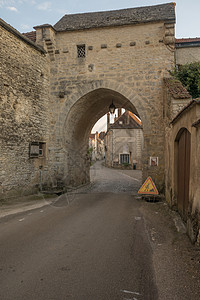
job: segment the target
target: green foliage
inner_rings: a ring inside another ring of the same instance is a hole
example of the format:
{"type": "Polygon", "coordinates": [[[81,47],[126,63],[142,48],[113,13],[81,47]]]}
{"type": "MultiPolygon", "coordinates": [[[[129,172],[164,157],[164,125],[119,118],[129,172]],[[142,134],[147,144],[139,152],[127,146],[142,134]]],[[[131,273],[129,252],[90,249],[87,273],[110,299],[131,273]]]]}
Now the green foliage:
{"type": "Polygon", "coordinates": [[[123,163],[124,168],[125,167],[128,167],[129,165],[129,163],[123,163]]]}
{"type": "Polygon", "coordinates": [[[92,154],[93,150],[93,148],[91,147],[89,148],[88,149],[88,153],[89,155],[92,154]]]}
{"type": "Polygon", "coordinates": [[[182,82],[181,83],[185,86],[185,87],[193,98],[197,98],[200,97],[200,62],[197,62],[188,64],[184,65],[181,65],[170,74],[182,82]]]}

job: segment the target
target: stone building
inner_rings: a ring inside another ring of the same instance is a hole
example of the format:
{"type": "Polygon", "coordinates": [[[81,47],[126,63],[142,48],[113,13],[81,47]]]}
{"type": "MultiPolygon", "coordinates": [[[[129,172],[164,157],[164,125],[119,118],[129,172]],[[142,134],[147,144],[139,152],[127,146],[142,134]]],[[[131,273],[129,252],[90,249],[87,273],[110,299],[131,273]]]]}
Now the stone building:
{"type": "Polygon", "coordinates": [[[166,198],[170,205],[176,208],[184,220],[187,224],[188,233],[192,241],[200,243],[200,184],[199,186],[200,171],[200,100],[192,100],[189,104],[184,107],[173,119],[168,130],[166,130],[166,187],[166,198]]]}
{"type": "MultiPolygon", "coordinates": [[[[199,143],[200,133],[199,129],[200,119],[200,104],[199,100],[192,100],[192,98],[177,80],[170,78],[164,79],[165,89],[165,100],[166,106],[165,111],[167,115],[166,122],[166,172],[165,176],[166,190],[165,195],[170,206],[177,210],[186,224],[187,224],[187,231],[191,241],[200,245],[200,199],[199,180],[200,176],[199,143]]],[[[200,61],[200,41],[199,37],[194,39],[182,39],[176,40],[176,62],[177,66],[200,61]]]]}
{"type": "Polygon", "coordinates": [[[173,3],[115,11],[70,15],[66,15],[53,26],[47,24],[35,27],[36,32],[29,34],[29,38],[22,35],[2,20],[0,22],[0,83],[1,127],[0,152],[1,167],[0,171],[1,197],[26,193],[32,193],[39,189],[64,188],[69,185],[78,185],[89,182],[89,175],[88,142],[91,129],[98,119],[108,112],[109,106],[114,98],[116,108],[123,107],[139,117],[143,123],[144,146],[142,153],[142,163],[143,181],[149,174],[156,183],[160,192],[164,192],[165,156],[165,120],[163,116],[164,104],[164,89],[163,78],[169,76],[169,70],[174,69],[174,59],[175,39],[174,35],[175,13],[175,8],[173,3]],[[159,158],[159,166],[149,166],[149,159],[152,155],[159,158]]]}
{"type": "Polygon", "coordinates": [[[143,138],[143,134],[141,121],[135,115],[128,111],[125,111],[121,116],[121,109],[118,109],[119,113],[113,124],[111,124],[109,119],[110,115],[108,112],[107,132],[105,138],[105,162],[106,166],[112,167],[123,168],[124,166],[137,169],[141,169],[142,165],[142,160],[143,138]]]}
{"type": "MultiPolygon", "coordinates": [[[[104,139],[102,139],[101,140],[100,135],[97,131],[95,134],[90,134],[89,141],[89,149],[90,157],[92,161],[103,160],[105,156],[105,152],[104,139]]],[[[100,133],[102,133],[101,135],[102,137],[103,132],[100,133]]]]}
{"type": "Polygon", "coordinates": [[[22,35],[2,20],[0,18],[0,199],[9,196],[17,196],[38,191],[41,183],[41,170],[46,168],[48,152],[46,146],[48,144],[50,128],[49,119],[49,109],[48,105],[49,95],[49,64],[44,49],[34,43],[22,35]],[[32,157],[30,156],[31,146],[33,142],[35,150],[32,157]]]}

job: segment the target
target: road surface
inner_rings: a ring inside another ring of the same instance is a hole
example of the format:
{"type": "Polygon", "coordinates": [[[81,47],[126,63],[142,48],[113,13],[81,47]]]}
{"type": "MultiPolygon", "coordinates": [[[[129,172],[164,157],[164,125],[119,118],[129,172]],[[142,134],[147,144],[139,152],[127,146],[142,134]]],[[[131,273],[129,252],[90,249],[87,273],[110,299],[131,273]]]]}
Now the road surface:
{"type": "Polygon", "coordinates": [[[76,192],[60,196],[52,203],[41,208],[5,217],[0,219],[0,300],[43,300],[50,299],[69,300],[119,300],[184,300],[188,299],[199,300],[200,290],[200,251],[189,243],[190,242],[181,226],[176,227],[174,220],[178,220],[177,215],[169,210],[165,202],[153,203],[144,202],[136,196],[136,191],[140,185],[141,175],[139,171],[119,171],[103,167],[99,162],[91,168],[92,186],[80,189],[76,192]]]}

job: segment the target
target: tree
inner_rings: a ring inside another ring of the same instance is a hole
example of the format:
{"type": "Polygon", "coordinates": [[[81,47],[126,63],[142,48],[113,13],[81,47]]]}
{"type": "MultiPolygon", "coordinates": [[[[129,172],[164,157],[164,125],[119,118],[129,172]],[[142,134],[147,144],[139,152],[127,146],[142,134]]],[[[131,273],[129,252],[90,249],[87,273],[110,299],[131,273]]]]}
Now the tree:
{"type": "Polygon", "coordinates": [[[172,72],[171,71],[171,75],[181,81],[181,82],[186,88],[190,94],[193,98],[197,98],[200,97],[200,62],[196,62],[194,63],[187,64],[185,65],[181,65],[172,72]]]}

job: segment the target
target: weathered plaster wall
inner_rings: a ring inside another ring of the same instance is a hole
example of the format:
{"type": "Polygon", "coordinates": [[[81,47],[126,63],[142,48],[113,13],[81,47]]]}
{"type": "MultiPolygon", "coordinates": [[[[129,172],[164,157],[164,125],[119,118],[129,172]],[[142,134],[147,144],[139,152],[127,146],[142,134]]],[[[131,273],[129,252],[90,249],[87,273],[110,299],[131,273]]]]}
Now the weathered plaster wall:
{"type": "Polygon", "coordinates": [[[39,166],[45,165],[45,159],[29,159],[29,143],[37,141],[48,141],[48,115],[47,111],[49,95],[49,70],[47,60],[44,54],[24,41],[15,33],[10,32],[10,28],[6,29],[0,26],[0,198],[11,196],[18,196],[27,193],[32,193],[38,186],[40,182],[40,171],[39,166]]]}
{"type": "MultiPolygon", "coordinates": [[[[73,158],[74,152],[67,150],[73,147],[66,143],[66,133],[72,137],[72,131],[77,131],[83,136],[89,137],[86,133],[103,114],[107,113],[112,99],[120,98],[117,107],[134,106],[142,119],[144,131],[143,172],[143,180],[150,174],[158,185],[159,190],[163,192],[164,182],[164,133],[163,110],[163,90],[162,79],[174,65],[174,58],[173,45],[164,45],[163,40],[166,30],[171,31],[171,36],[167,35],[173,42],[174,36],[173,24],[167,30],[163,23],[149,23],[139,25],[92,29],[68,32],[59,32],[53,35],[53,30],[49,29],[51,33],[44,35],[49,37],[47,43],[41,41],[41,29],[37,29],[38,41],[45,46],[51,58],[51,106],[52,110],[51,123],[51,146],[50,161],[52,168],[56,165],[58,180],[72,176],[66,161],[71,157],[70,161],[73,165],[73,170],[78,161],[77,155],[73,158]],[[77,51],[76,47],[81,44],[86,44],[86,58],[77,58],[77,51]],[[159,156],[159,166],[154,168],[149,167],[149,156],[159,156]],[[87,109],[83,106],[75,104],[84,97],[88,97],[87,109]],[[109,89],[109,96],[104,100],[105,91],[95,94],[98,89],[109,89]],[[68,123],[68,116],[73,106],[74,116],[68,123]],[[80,115],[84,115],[86,123],[79,121],[80,115]],[[52,42],[51,49],[47,47],[52,42]],[[94,95],[88,95],[94,91],[94,95]]],[[[84,148],[77,141],[76,146],[77,151],[84,148]]],[[[136,112],[128,107],[129,111],[136,112]]],[[[75,181],[78,181],[78,173],[75,181]]],[[[86,154],[81,154],[83,158],[86,154]]]]}
{"type": "Polygon", "coordinates": [[[200,139],[200,128],[193,127],[192,124],[197,121],[200,117],[200,105],[196,105],[181,115],[178,120],[171,125],[170,124],[171,128],[166,129],[166,198],[169,204],[173,207],[177,207],[177,185],[176,170],[177,162],[176,164],[175,144],[175,140],[181,128],[186,128],[191,134],[191,143],[190,166],[190,171],[189,194],[189,205],[187,213],[188,217],[187,223],[188,231],[190,237],[193,242],[195,242],[197,238],[200,228],[200,197],[199,199],[200,191],[199,185],[200,171],[200,155],[199,157],[200,145],[199,143],[200,139]]]}
{"type": "Polygon", "coordinates": [[[142,167],[142,163],[141,165],[142,160],[143,138],[143,134],[142,129],[110,129],[107,133],[107,134],[105,138],[107,150],[106,153],[106,165],[110,167],[113,166],[120,164],[120,160],[119,155],[125,153],[129,154],[130,161],[129,162],[132,166],[133,168],[133,163],[137,162],[137,169],[141,169],[142,167]]]}

